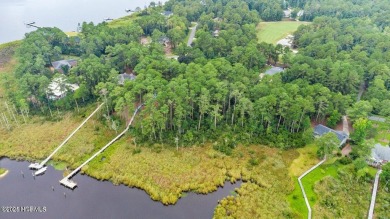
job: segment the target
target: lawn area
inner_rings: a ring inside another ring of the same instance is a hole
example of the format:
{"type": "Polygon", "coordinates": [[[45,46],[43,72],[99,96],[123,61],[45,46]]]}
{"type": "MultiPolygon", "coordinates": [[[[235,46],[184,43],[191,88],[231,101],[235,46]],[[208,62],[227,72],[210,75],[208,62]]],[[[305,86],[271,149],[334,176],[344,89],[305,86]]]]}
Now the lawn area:
{"type": "Polygon", "coordinates": [[[108,26],[112,28],[116,28],[125,26],[129,25],[137,19],[138,19],[138,13],[134,13],[132,14],[127,16],[112,20],[113,21],[108,22],[108,26]]]}
{"type": "Polygon", "coordinates": [[[373,138],[374,139],[376,143],[380,143],[383,145],[389,145],[390,139],[390,124],[387,122],[385,122],[371,121],[372,125],[372,129],[370,131],[368,135],[369,138],[373,138]]]}
{"type": "Polygon", "coordinates": [[[289,21],[281,21],[279,22],[260,22],[257,27],[257,37],[259,42],[264,42],[272,44],[276,44],[279,40],[296,31],[299,26],[303,24],[309,24],[309,22],[289,21]]]}
{"type": "Polygon", "coordinates": [[[78,36],[79,33],[74,31],[70,31],[72,32],[65,32],[65,33],[68,37],[77,36],[78,36]]]}
{"type": "Polygon", "coordinates": [[[308,213],[306,205],[297,179],[301,175],[306,171],[319,162],[316,154],[317,148],[314,144],[305,147],[297,149],[300,154],[298,158],[294,159],[289,169],[289,173],[294,183],[294,189],[291,194],[288,195],[288,200],[292,209],[296,215],[300,218],[306,218],[308,213]]]}
{"type": "Polygon", "coordinates": [[[337,172],[339,165],[335,164],[334,160],[330,160],[321,165],[303,178],[302,179],[302,183],[305,189],[306,194],[308,199],[311,206],[314,206],[318,198],[317,195],[314,190],[314,185],[315,187],[316,182],[322,179],[326,176],[338,177],[337,176],[337,172]]]}

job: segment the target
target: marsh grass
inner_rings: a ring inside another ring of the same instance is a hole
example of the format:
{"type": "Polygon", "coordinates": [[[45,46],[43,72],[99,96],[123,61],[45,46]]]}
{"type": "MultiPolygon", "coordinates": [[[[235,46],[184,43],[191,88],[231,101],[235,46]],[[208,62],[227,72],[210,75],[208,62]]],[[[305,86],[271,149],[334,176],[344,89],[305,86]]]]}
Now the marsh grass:
{"type": "Polygon", "coordinates": [[[7,170],[3,168],[0,168],[0,175],[4,174],[7,170]]]}
{"type": "Polygon", "coordinates": [[[381,180],[379,184],[379,187],[377,195],[376,203],[374,211],[375,212],[374,217],[377,218],[389,218],[390,206],[390,191],[386,191],[384,186],[383,186],[386,182],[383,180],[381,180]]]}

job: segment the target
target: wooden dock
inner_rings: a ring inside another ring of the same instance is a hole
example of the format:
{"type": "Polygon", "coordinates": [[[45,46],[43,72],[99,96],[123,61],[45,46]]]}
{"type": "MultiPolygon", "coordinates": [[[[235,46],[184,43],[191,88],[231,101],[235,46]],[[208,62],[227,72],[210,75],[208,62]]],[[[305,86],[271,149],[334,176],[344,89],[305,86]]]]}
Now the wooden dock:
{"type": "Polygon", "coordinates": [[[75,130],[59,145],[47,158],[40,163],[34,163],[29,165],[29,168],[33,169],[37,169],[38,170],[42,168],[51,158],[57,151],[63,147],[66,143],[81,127],[104,105],[104,103],[101,103],[95,110],[95,111],[90,114],[75,130]]]}
{"type": "Polygon", "coordinates": [[[81,170],[81,168],[87,164],[111,145],[126,133],[129,129],[136,115],[143,105],[142,103],[141,105],[137,107],[127,126],[125,130],[118,135],[92,156],[82,164],[64,178],[58,182],[66,187],[73,189],[78,185],[73,181],[72,181],[69,179],[75,175],[75,174],[81,170]]]}
{"type": "Polygon", "coordinates": [[[66,178],[65,178],[61,180],[60,183],[61,184],[68,188],[72,189],[73,190],[76,186],[77,188],[77,184],[73,181],[66,178]]]}
{"type": "Polygon", "coordinates": [[[373,218],[375,205],[377,192],[379,181],[380,174],[382,173],[382,170],[378,170],[378,172],[376,174],[373,188],[372,195],[371,199],[370,206],[368,214],[368,219],[372,219],[373,218]]]}

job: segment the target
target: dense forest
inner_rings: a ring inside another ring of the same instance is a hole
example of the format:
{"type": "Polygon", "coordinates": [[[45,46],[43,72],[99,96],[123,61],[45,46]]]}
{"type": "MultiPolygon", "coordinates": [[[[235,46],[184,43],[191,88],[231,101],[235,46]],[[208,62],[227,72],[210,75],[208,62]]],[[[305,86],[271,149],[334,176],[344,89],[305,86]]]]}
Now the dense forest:
{"type": "Polygon", "coordinates": [[[187,145],[206,141],[215,141],[216,148],[228,154],[239,143],[261,143],[283,148],[303,146],[311,140],[310,121],[327,121],[328,126],[334,126],[346,113],[354,120],[372,113],[386,116],[390,115],[389,107],[390,69],[390,38],[384,13],[388,5],[369,1],[299,1],[207,0],[203,1],[171,0],[164,5],[154,4],[130,17],[131,22],[119,27],[111,27],[109,23],[83,23],[79,36],[69,37],[57,28],[42,28],[28,34],[17,52],[19,64],[15,72],[17,83],[5,83],[9,98],[22,111],[49,115],[51,108],[73,109],[80,104],[86,104],[99,98],[109,103],[108,114],[123,122],[135,104],[146,103],[133,132],[140,141],[187,145]],[[258,42],[256,38],[256,26],[259,21],[282,20],[283,10],[288,7],[305,10],[300,19],[314,21],[311,25],[301,26],[295,34],[294,45],[300,52],[295,56],[289,48],[258,42]],[[77,66],[63,71],[69,83],[77,83],[81,87],[60,100],[51,100],[47,94],[48,84],[60,73],[50,71],[51,63],[66,57],[76,57],[79,61],[77,66]],[[267,69],[269,65],[278,65],[288,69],[282,74],[260,78],[259,74],[267,69]],[[191,22],[198,22],[196,40],[190,48],[185,44],[191,22]],[[125,81],[123,86],[118,84],[118,74],[126,71],[135,74],[137,79],[125,81]],[[169,46],[178,59],[167,58],[166,45],[160,41],[165,38],[169,39],[169,46]],[[361,102],[355,103],[360,89],[366,89],[361,102]],[[352,9],[361,7],[367,9],[356,14],[352,9]],[[162,11],[173,11],[173,16],[164,16],[162,11]],[[146,38],[148,42],[145,46],[142,40],[146,38]],[[218,30],[218,37],[213,33],[218,30]]]}

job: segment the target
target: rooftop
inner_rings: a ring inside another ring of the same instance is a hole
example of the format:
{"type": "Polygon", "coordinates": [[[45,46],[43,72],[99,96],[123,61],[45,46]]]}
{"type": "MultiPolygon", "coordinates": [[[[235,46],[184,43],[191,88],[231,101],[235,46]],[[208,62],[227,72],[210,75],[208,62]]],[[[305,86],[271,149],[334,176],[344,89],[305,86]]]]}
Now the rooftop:
{"type": "Polygon", "coordinates": [[[372,150],[371,153],[371,155],[375,160],[380,161],[390,161],[390,147],[386,146],[382,146],[381,144],[376,144],[372,150]]]}
{"type": "Polygon", "coordinates": [[[68,66],[69,68],[74,66],[78,63],[77,62],[76,60],[60,60],[58,61],[52,62],[52,64],[53,68],[58,70],[61,69],[62,66],[68,66]]]}
{"type": "Polygon", "coordinates": [[[284,69],[280,67],[274,67],[273,65],[273,67],[269,69],[266,71],[265,72],[266,75],[273,75],[284,71],[284,69]]]}
{"type": "Polygon", "coordinates": [[[131,81],[136,79],[136,75],[135,75],[132,73],[129,74],[125,73],[121,73],[123,74],[119,74],[118,77],[118,84],[124,85],[122,84],[124,84],[126,80],[130,80],[131,81]]]}
{"type": "Polygon", "coordinates": [[[321,124],[315,126],[314,130],[314,134],[317,136],[321,136],[327,133],[331,132],[335,133],[340,142],[340,146],[345,143],[349,136],[344,132],[340,131],[337,131],[325,126],[321,124]]]}
{"type": "Polygon", "coordinates": [[[165,11],[161,13],[163,15],[168,17],[173,15],[173,12],[171,11],[165,11]]]}

